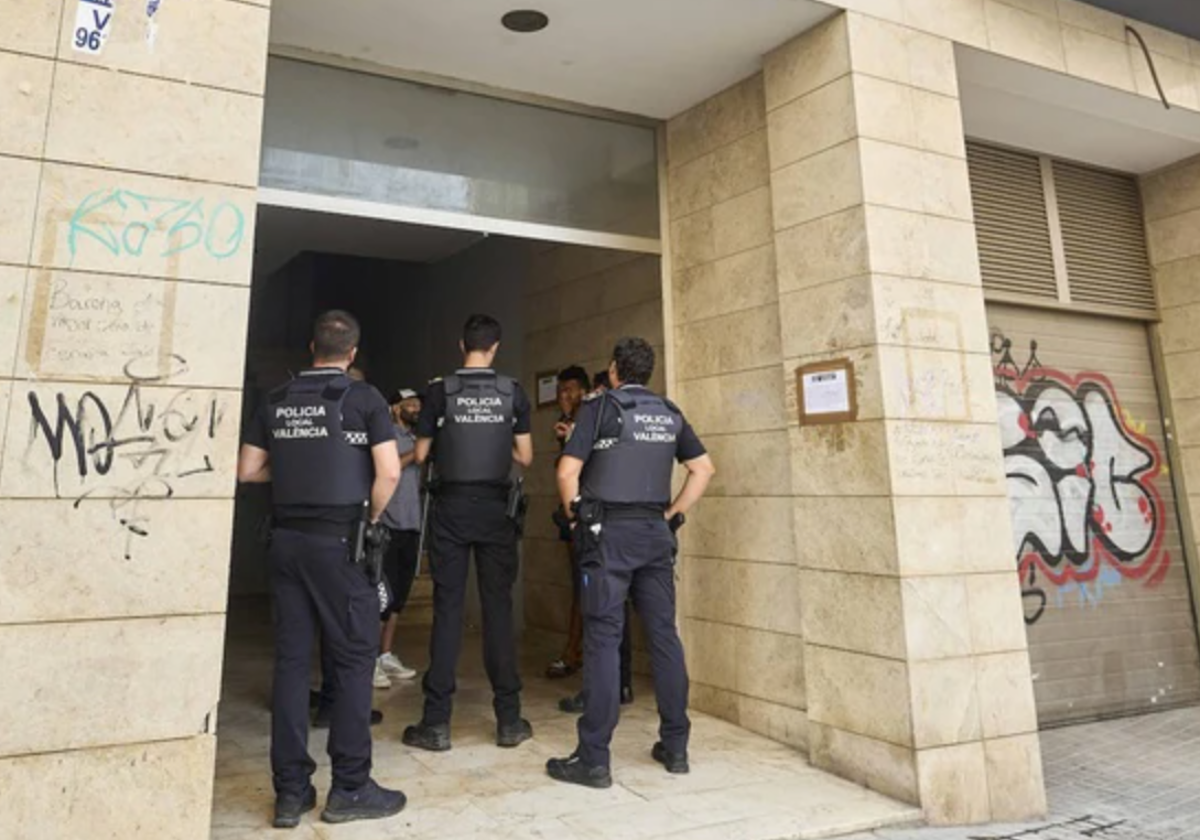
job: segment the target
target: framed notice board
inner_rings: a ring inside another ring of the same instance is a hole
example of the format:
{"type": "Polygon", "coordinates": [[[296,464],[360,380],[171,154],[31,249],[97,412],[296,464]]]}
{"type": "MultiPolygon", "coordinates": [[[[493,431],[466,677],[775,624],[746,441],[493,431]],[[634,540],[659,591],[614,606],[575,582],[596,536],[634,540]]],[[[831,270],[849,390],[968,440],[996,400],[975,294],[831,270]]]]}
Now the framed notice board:
{"type": "Polygon", "coordinates": [[[848,358],[804,365],[796,369],[796,388],[799,423],[803,425],[828,424],[854,421],[858,411],[853,363],[848,358]]]}
{"type": "Polygon", "coordinates": [[[536,408],[541,408],[557,404],[557,370],[535,373],[535,388],[536,408]]]}

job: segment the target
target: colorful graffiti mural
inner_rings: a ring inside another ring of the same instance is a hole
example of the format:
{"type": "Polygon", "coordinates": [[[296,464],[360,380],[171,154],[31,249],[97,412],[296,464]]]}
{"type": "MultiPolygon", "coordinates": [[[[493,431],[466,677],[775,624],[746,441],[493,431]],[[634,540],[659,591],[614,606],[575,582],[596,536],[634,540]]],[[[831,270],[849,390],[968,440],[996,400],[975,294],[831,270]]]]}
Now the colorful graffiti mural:
{"type": "Polygon", "coordinates": [[[1042,365],[1037,356],[1038,343],[1031,340],[1027,361],[1020,365],[1013,354],[1013,342],[1001,334],[994,334],[992,344],[998,408],[1017,561],[1022,580],[1026,622],[1033,625],[1042,617],[1052,596],[1059,605],[1071,593],[1083,603],[1097,603],[1106,589],[1131,579],[1152,588],[1163,581],[1172,559],[1163,546],[1165,506],[1157,482],[1166,469],[1158,448],[1122,409],[1111,381],[1101,373],[1083,372],[1073,375],[1042,365]]]}

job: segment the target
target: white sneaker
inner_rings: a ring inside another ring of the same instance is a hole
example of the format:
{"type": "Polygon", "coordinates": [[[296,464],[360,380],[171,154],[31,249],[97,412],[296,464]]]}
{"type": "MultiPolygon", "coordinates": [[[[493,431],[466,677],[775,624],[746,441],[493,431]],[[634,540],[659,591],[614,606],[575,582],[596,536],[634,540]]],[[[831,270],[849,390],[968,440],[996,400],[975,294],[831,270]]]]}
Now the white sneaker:
{"type": "Polygon", "coordinates": [[[373,684],[374,688],[379,689],[389,689],[391,686],[391,681],[383,667],[381,659],[377,659],[375,665],[373,684]]]}
{"type": "Polygon", "coordinates": [[[378,661],[386,673],[393,677],[404,680],[409,680],[415,678],[417,674],[415,670],[405,666],[393,653],[389,652],[382,655],[378,661]]]}

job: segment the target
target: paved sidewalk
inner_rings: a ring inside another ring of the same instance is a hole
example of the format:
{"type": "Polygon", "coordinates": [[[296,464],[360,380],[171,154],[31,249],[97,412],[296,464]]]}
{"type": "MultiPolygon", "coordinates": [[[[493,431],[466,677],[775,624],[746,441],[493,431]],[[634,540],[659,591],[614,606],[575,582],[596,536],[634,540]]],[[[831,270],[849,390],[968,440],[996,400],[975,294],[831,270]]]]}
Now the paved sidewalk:
{"type": "Polygon", "coordinates": [[[1193,708],[1100,723],[1069,727],[1043,732],[1042,746],[1051,810],[1049,818],[1029,824],[949,829],[917,829],[887,830],[855,835],[845,840],[1200,840],[1200,709],[1193,708]]]}

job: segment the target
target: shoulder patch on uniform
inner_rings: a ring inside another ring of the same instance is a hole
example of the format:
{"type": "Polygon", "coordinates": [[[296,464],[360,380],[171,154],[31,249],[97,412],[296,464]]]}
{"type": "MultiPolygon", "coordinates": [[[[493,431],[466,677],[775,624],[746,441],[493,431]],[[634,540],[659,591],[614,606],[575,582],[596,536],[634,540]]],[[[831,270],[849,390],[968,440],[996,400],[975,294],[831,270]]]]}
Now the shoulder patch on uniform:
{"type": "Polygon", "coordinates": [[[439,376],[436,376],[428,380],[428,384],[433,385],[431,384],[436,384],[443,381],[443,377],[439,376]]]}
{"type": "Polygon", "coordinates": [[[632,395],[619,389],[615,389],[607,392],[617,404],[626,409],[632,409],[637,403],[636,398],[632,395]]]}
{"type": "Polygon", "coordinates": [[[682,412],[679,408],[676,403],[666,397],[662,397],[663,403],[672,411],[678,414],[682,415],[682,412]]]}

